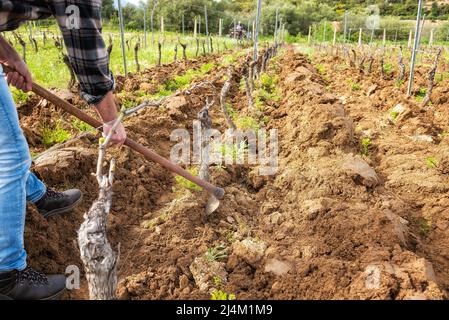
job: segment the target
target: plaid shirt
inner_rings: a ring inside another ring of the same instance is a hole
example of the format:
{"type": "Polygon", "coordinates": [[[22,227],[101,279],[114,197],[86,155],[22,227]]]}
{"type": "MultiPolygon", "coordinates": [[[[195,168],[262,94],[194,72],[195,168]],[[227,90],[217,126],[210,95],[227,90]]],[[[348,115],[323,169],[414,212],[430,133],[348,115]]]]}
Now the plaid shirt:
{"type": "Polygon", "coordinates": [[[102,0],[69,0],[65,1],[59,0],[0,0],[0,31],[7,31],[16,29],[23,23],[29,20],[45,19],[51,16],[55,17],[62,33],[70,61],[80,83],[82,97],[90,104],[98,104],[114,87],[114,78],[109,69],[108,55],[104,41],[102,37],[101,12],[102,0]],[[78,22],[79,28],[73,28],[74,24],[67,24],[68,17],[76,11],[69,11],[67,15],[66,11],[69,6],[76,6],[79,10],[79,18],[74,22],[78,22]]]}

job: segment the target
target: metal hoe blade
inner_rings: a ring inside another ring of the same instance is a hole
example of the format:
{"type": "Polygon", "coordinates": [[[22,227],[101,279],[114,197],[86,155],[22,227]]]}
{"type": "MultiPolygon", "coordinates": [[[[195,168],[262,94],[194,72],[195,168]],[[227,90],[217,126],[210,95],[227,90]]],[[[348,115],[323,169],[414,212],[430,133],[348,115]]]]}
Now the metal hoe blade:
{"type": "Polygon", "coordinates": [[[206,215],[209,216],[213,213],[218,209],[220,205],[220,201],[214,196],[210,196],[206,205],[206,215]]]}

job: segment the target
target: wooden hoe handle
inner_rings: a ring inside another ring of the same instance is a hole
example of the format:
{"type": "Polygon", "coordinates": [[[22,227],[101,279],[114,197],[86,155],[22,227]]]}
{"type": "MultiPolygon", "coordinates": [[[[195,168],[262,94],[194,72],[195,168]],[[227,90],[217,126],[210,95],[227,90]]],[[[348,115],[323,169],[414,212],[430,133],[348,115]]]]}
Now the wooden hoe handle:
{"type": "MultiPolygon", "coordinates": [[[[166,159],[150,149],[145,147],[131,139],[127,138],[124,144],[135,151],[143,155],[146,159],[159,164],[171,172],[183,177],[188,180],[201,187],[209,193],[216,197],[218,199],[223,199],[225,194],[224,189],[216,186],[193,175],[179,166],[166,159]]],[[[37,84],[33,83],[32,91],[39,96],[47,100],[56,106],[61,108],[73,116],[95,128],[99,128],[103,126],[103,123],[92,117],[86,113],[37,84]]],[[[11,72],[11,69],[5,66],[2,66],[5,73],[11,72]]]]}

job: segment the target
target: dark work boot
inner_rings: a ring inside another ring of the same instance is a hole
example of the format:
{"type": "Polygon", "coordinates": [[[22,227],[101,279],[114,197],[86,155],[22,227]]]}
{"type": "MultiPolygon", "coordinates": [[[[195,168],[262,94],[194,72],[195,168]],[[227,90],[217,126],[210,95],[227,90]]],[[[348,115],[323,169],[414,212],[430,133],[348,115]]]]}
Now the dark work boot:
{"type": "Polygon", "coordinates": [[[66,279],[64,275],[51,275],[47,276],[28,267],[22,271],[14,271],[0,272],[0,299],[7,300],[56,300],[64,293],[66,286],[66,279]]]}
{"type": "Polygon", "coordinates": [[[65,213],[71,211],[81,203],[82,199],[82,194],[80,190],[74,189],[63,192],[57,192],[51,189],[47,189],[46,194],[35,204],[38,210],[44,217],[48,219],[52,216],[65,213]]]}

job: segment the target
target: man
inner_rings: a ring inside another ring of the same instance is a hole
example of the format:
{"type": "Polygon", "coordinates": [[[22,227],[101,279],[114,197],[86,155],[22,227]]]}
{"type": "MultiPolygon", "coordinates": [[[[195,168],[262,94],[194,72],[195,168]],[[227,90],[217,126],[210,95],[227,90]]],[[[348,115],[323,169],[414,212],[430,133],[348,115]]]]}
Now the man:
{"type": "MultiPolygon", "coordinates": [[[[52,299],[57,297],[65,290],[65,278],[62,274],[48,276],[27,267],[23,239],[26,208],[26,201],[34,203],[42,215],[47,218],[51,216],[68,212],[80,203],[83,194],[78,190],[71,190],[60,193],[47,188],[36,176],[29,172],[31,161],[27,143],[20,127],[17,112],[9,89],[8,84],[29,92],[32,88],[32,77],[25,63],[5,39],[0,36],[0,68],[2,64],[14,70],[6,75],[0,70],[0,297],[12,299],[52,299]]],[[[57,21],[64,38],[71,64],[76,73],[80,83],[81,95],[88,103],[94,106],[105,124],[103,128],[104,134],[108,134],[117,116],[117,109],[113,96],[114,81],[108,65],[108,56],[101,34],[101,0],[73,0],[69,1],[53,0],[32,0],[8,1],[0,0],[0,31],[7,31],[15,29],[28,20],[44,19],[53,16],[57,21]],[[79,11],[79,16],[71,16],[68,23],[66,11],[73,14],[79,11]]],[[[114,133],[112,142],[119,145],[124,143],[126,136],[123,126],[119,126],[114,133]]],[[[51,72],[51,64],[49,60],[48,71],[51,72]]]]}

